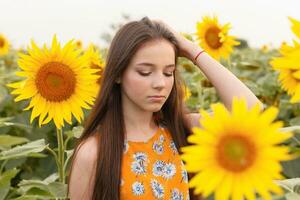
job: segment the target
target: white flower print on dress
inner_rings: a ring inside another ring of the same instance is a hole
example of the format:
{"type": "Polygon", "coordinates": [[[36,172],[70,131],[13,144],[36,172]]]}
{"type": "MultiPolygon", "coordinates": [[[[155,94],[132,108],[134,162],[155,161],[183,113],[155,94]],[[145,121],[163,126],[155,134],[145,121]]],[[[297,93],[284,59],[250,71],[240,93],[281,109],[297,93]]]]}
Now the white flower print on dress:
{"type": "Polygon", "coordinates": [[[185,166],[183,162],[182,161],[181,159],[181,172],[182,180],[186,183],[188,183],[188,174],[186,168],[185,170],[185,166]]]}
{"type": "Polygon", "coordinates": [[[163,143],[162,143],[159,141],[155,141],[153,144],[152,148],[154,152],[155,152],[160,155],[163,154],[164,148],[163,147],[163,143]]]}
{"type": "Polygon", "coordinates": [[[151,181],[151,186],[152,192],[155,198],[156,197],[158,199],[163,199],[164,195],[164,188],[157,180],[153,179],[151,181]]]}
{"type": "Polygon", "coordinates": [[[136,152],[135,154],[134,152],[133,158],[135,161],[147,163],[148,161],[148,157],[146,153],[142,152],[136,152]]]}
{"type": "Polygon", "coordinates": [[[186,183],[188,183],[188,174],[186,170],[184,169],[181,170],[182,180],[186,183]]]}
{"type": "Polygon", "coordinates": [[[164,136],[162,135],[160,135],[159,140],[160,142],[164,142],[165,140],[164,136]]]}
{"type": "Polygon", "coordinates": [[[120,184],[122,187],[124,185],[124,181],[125,180],[121,179],[120,184]]]}
{"type": "Polygon", "coordinates": [[[170,145],[170,149],[171,147],[172,151],[174,154],[178,154],[178,151],[175,144],[173,140],[171,140],[170,145]]]}
{"type": "Polygon", "coordinates": [[[145,174],[146,172],[146,166],[142,163],[137,161],[133,161],[131,164],[131,169],[135,174],[140,175],[145,174]]]}
{"type": "Polygon", "coordinates": [[[174,164],[172,163],[167,163],[164,168],[162,177],[166,179],[171,179],[176,173],[176,168],[174,164]]]}
{"type": "Polygon", "coordinates": [[[154,177],[155,176],[161,176],[163,175],[163,171],[165,166],[165,162],[160,160],[156,161],[153,165],[153,169],[152,169],[154,177]]]}
{"type": "Polygon", "coordinates": [[[182,192],[181,192],[176,188],[174,188],[173,190],[172,188],[170,200],[184,200],[184,197],[182,192]]]}
{"type": "Polygon", "coordinates": [[[142,195],[145,193],[145,189],[143,184],[140,182],[137,181],[133,183],[132,186],[132,190],[133,194],[137,196],[142,195]]]}
{"type": "Polygon", "coordinates": [[[146,166],[147,166],[149,161],[148,158],[147,154],[142,152],[137,152],[133,154],[133,158],[134,160],[131,164],[131,169],[135,174],[140,175],[145,174],[146,172],[146,166]]]}

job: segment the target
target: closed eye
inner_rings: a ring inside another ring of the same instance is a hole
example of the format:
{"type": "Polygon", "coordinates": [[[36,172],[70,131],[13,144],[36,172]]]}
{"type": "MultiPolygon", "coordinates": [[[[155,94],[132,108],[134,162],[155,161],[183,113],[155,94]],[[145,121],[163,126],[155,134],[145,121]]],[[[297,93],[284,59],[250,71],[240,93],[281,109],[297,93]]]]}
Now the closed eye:
{"type": "Polygon", "coordinates": [[[151,74],[151,72],[146,72],[148,73],[142,72],[138,72],[139,74],[143,76],[147,76],[151,74]]]}
{"type": "MultiPolygon", "coordinates": [[[[148,76],[152,73],[150,72],[138,72],[140,75],[144,76],[148,76]]],[[[170,73],[164,73],[165,76],[169,77],[173,76],[174,73],[172,72],[170,73]]]]}
{"type": "Polygon", "coordinates": [[[173,72],[171,73],[164,73],[165,76],[169,77],[173,76],[173,72]]]}

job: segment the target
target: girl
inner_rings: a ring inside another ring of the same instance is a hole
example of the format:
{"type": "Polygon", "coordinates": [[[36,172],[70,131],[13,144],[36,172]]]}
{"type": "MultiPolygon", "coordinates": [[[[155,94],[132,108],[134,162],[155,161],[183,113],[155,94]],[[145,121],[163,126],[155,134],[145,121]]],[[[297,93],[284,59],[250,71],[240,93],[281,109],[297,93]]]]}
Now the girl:
{"type": "Polygon", "coordinates": [[[177,56],[184,56],[194,62],[204,73],[215,87],[224,104],[230,109],[233,96],[245,96],[249,107],[260,102],[250,90],[228,70],[202,50],[199,46],[188,40],[159,20],[152,21],[145,17],[139,21],[132,21],[122,27],[116,34],[110,46],[106,65],[102,79],[101,89],[88,119],[85,124],[85,128],[77,146],[73,158],[68,187],[68,195],[71,200],[81,199],[106,200],[133,199],[197,199],[188,188],[188,180],[192,176],[187,174],[183,163],[180,158],[180,147],[187,145],[187,137],[191,132],[191,127],[200,126],[199,121],[200,116],[196,113],[188,113],[183,103],[183,95],[181,82],[176,66],[177,56]]]}

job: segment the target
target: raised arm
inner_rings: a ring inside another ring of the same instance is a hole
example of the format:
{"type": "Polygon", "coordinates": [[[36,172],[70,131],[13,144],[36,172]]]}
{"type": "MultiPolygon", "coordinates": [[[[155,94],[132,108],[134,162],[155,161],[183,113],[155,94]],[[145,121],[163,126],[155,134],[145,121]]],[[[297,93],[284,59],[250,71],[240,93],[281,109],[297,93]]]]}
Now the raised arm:
{"type": "Polygon", "coordinates": [[[216,89],[216,90],[222,101],[228,110],[231,110],[231,106],[232,100],[234,96],[241,97],[245,97],[247,101],[249,109],[257,103],[259,103],[263,109],[263,105],[250,89],[232,73],[219,62],[213,58],[205,52],[199,55],[195,61],[194,59],[198,52],[203,51],[200,47],[194,43],[190,42],[186,42],[184,45],[185,50],[188,54],[188,58],[194,62],[206,76],[216,89]]]}
{"type": "Polygon", "coordinates": [[[263,110],[263,105],[250,89],[232,73],[220,63],[205,52],[199,55],[195,61],[194,59],[199,52],[203,50],[200,46],[187,39],[181,35],[172,28],[160,20],[154,20],[165,25],[175,36],[179,44],[179,51],[180,49],[179,55],[187,58],[196,64],[199,68],[205,75],[213,85],[216,89],[216,90],[222,101],[228,110],[231,110],[231,106],[232,100],[234,96],[241,97],[245,97],[247,101],[249,108],[253,106],[258,102],[263,110]]]}

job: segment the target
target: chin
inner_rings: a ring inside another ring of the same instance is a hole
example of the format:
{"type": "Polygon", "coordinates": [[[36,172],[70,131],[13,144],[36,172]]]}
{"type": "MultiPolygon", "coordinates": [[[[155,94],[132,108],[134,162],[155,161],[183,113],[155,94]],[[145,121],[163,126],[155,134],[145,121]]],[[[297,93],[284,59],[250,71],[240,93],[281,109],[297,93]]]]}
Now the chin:
{"type": "Polygon", "coordinates": [[[162,106],[163,105],[155,105],[157,106],[152,106],[145,109],[145,110],[153,112],[157,112],[161,110],[162,106]]]}

